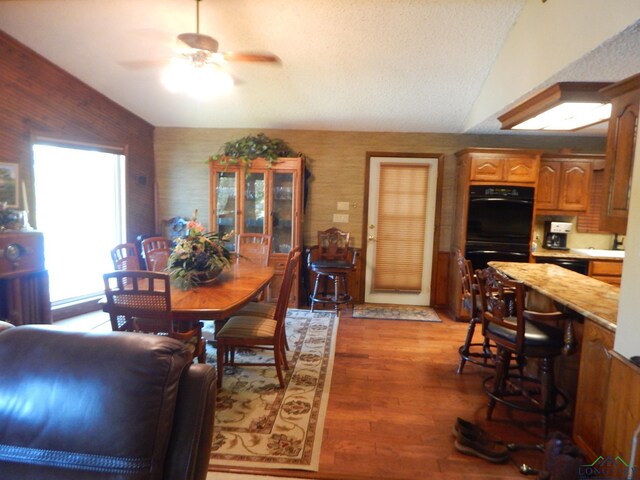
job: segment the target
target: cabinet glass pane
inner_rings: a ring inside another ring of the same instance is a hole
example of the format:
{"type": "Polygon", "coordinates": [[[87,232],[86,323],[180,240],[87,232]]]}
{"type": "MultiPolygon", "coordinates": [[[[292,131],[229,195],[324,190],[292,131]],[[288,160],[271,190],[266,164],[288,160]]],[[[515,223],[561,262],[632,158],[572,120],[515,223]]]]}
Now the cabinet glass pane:
{"type": "Polygon", "coordinates": [[[293,181],[294,177],[293,173],[288,173],[274,172],[273,177],[273,226],[272,251],[275,253],[288,253],[292,247],[293,231],[293,181]]]}
{"type": "MultiPolygon", "coordinates": [[[[236,173],[232,172],[217,172],[216,177],[216,203],[217,207],[216,214],[216,231],[222,236],[230,233],[236,231],[236,212],[237,208],[236,185],[236,173]]],[[[232,250],[235,250],[234,236],[232,236],[229,243],[225,245],[232,250]]]]}
{"type": "Polygon", "coordinates": [[[244,233],[264,233],[265,215],[265,173],[250,173],[245,176],[245,199],[244,233]]]}

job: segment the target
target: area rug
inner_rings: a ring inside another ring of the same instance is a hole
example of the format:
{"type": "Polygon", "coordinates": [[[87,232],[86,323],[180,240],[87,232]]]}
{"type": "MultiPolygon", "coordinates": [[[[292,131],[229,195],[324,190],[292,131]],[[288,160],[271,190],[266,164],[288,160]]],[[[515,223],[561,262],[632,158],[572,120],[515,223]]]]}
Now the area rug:
{"type": "Polygon", "coordinates": [[[366,304],[354,305],[353,314],[353,318],[381,319],[390,320],[403,320],[433,322],[441,322],[441,320],[433,309],[429,307],[396,305],[366,304]]]}
{"type": "MultiPolygon", "coordinates": [[[[218,467],[236,467],[282,469],[318,470],[320,450],[331,379],[338,319],[334,312],[322,311],[312,313],[306,310],[289,309],[286,320],[286,330],[290,349],[287,353],[290,369],[285,372],[286,388],[280,389],[275,369],[271,366],[241,366],[225,367],[222,389],[218,392],[214,435],[209,470],[214,470],[218,467]]],[[[273,352],[256,349],[238,349],[235,354],[237,362],[248,361],[259,362],[261,357],[273,362],[273,352]]],[[[215,349],[209,345],[207,349],[208,362],[215,364],[215,349]]]]}

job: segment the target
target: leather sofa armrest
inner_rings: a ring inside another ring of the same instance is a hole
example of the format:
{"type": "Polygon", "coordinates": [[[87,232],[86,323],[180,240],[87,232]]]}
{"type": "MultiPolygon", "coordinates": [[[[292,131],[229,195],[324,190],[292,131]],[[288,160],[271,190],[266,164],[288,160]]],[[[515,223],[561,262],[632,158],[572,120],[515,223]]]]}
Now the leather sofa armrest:
{"type": "Polygon", "coordinates": [[[204,480],[207,475],[213,435],[216,394],[217,377],[215,368],[211,365],[205,364],[191,364],[185,370],[180,381],[174,419],[174,427],[172,431],[165,465],[164,478],[169,479],[176,478],[194,480],[204,480]]]}
{"type": "Polygon", "coordinates": [[[10,328],[14,327],[14,325],[8,322],[0,320],[0,333],[10,328]]]}

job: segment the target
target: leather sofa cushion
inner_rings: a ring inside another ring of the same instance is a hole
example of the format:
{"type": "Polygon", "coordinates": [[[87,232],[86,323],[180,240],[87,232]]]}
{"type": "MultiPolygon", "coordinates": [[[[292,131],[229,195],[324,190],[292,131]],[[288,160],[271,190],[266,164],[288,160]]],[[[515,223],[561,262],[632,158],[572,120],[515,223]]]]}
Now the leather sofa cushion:
{"type": "Polygon", "coordinates": [[[5,330],[0,337],[0,472],[21,469],[31,474],[43,467],[41,476],[16,476],[10,478],[119,478],[132,480],[162,478],[163,463],[170,437],[180,376],[183,370],[190,362],[190,354],[182,343],[170,338],[125,332],[93,333],[73,332],[50,326],[29,325],[5,330]],[[51,476],[51,467],[68,470],[67,476],[51,476]]]}

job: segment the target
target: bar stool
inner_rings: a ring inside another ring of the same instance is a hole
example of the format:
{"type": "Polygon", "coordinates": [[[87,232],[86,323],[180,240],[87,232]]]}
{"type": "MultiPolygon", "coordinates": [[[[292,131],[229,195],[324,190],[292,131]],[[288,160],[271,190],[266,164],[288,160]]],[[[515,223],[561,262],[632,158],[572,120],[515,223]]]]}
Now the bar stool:
{"type": "Polygon", "coordinates": [[[541,414],[543,418],[544,437],[547,436],[549,415],[562,411],[568,404],[567,395],[557,388],[554,381],[554,358],[562,354],[565,343],[562,330],[549,323],[567,319],[561,312],[543,313],[525,310],[525,289],[523,283],[512,280],[490,267],[483,270],[476,271],[481,302],[482,319],[486,324],[486,336],[497,345],[495,374],[485,379],[483,386],[489,398],[486,419],[491,419],[496,403],[501,403],[509,408],[541,414]],[[526,360],[533,359],[538,361],[538,378],[526,376],[522,372],[512,373],[508,367],[512,356],[520,357],[526,360]]]}
{"type": "Polygon", "coordinates": [[[470,317],[469,325],[464,343],[459,348],[460,363],[457,370],[457,374],[461,374],[467,361],[480,366],[488,368],[495,368],[495,354],[489,341],[484,332],[485,328],[482,324],[480,309],[480,300],[471,262],[464,257],[459,249],[455,255],[461,279],[461,293],[462,299],[465,309],[469,311],[470,317]],[[474,342],[473,339],[477,324],[481,324],[483,338],[481,342],[474,342]]]}
{"type": "Polygon", "coordinates": [[[340,305],[347,304],[353,300],[348,292],[347,281],[347,275],[354,270],[357,256],[357,251],[349,247],[349,240],[350,234],[335,228],[331,228],[325,231],[318,231],[318,245],[310,248],[307,257],[309,267],[316,275],[313,292],[310,296],[311,311],[313,312],[316,304],[333,304],[336,312],[338,312],[340,305]],[[332,293],[327,293],[327,284],[330,280],[333,284],[332,293]],[[351,261],[348,260],[351,255],[351,261]]]}

